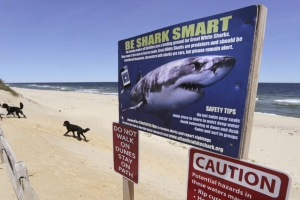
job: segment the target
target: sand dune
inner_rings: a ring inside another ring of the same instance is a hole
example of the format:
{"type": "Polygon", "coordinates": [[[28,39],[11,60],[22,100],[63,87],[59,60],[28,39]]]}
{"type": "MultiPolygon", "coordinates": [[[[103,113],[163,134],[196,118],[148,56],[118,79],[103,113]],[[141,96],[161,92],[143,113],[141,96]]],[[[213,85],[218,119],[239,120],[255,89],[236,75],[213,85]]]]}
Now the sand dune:
{"type": "MultiPolygon", "coordinates": [[[[24,161],[27,167],[31,184],[40,199],[122,199],[122,177],[113,170],[112,137],[112,123],[118,121],[118,96],[112,96],[82,93],[23,89],[14,88],[22,97],[13,97],[4,91],[0,91],[0,101],[18,106],[21,101],[24,105],[24,112],[28,119],[19,119],[11,117],[4,118],[0,123],[6,138],[19,161],[24,161]],[[85,134],[89,142],[79,141],[70,134],[65,137],[66,128],[62,125],[65,120],[91,130],[85,134]]],[[[150,199],[181,200],[186,198],[186,183],[188,152],[189,145],[183,144],[145,133],[141,132],[140,137],[140,183],[135,186],[135,199],[144,200],[150,199]]],[[[264,166],[284,171],[292,177],[292,187],[290,199],[299,199],[300,195],[300,119],[255,113],[254,123],[249,156],[249,160],[264,166]]],[[[7,174],[5,165],[0,164],[0,194],[1,200],[11,200],[16,198],[7,174]]]]}

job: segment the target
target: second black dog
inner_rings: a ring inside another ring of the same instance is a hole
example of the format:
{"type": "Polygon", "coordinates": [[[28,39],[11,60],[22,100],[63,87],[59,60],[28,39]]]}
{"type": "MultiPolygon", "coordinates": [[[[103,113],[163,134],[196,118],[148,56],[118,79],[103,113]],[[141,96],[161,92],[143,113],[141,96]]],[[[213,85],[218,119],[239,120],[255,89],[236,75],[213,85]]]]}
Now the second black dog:
{"type": "Polygon", "coordinates": [[[78,139],[81,140],[80,134],[81,135],[83,136],[85,141],[86,141],[86,138],[83,133],[85,133],[90,130],[89,128],[83,129],[80,127],[76,125],[70,124],[69,121],[65,121],[63,125],[64,126],[66,126],[67,130],[67,132],[63,135],[65,135],[70,132],[74,133],[73,134],[73,137],[75,137],[75,133],[73,132],[77,132],[78,139]]]}
{"type": "Polygon", "coordinates": [[[17,113],[15,114],[19,117],[17,118],[20,118],[19,113],[23,115],[25,119],[26,117],[23,113],[22,111],[23,107],[24,107],[22,103],[20,101],[20,107],[13,107],[7,106],[9,105],[5,103],[3,104],[2,105],[3,108],[7,108],[6,109],[8,113],[6,115],[12,114],[15,118],[14,112],[15,113],[17,113]]]}

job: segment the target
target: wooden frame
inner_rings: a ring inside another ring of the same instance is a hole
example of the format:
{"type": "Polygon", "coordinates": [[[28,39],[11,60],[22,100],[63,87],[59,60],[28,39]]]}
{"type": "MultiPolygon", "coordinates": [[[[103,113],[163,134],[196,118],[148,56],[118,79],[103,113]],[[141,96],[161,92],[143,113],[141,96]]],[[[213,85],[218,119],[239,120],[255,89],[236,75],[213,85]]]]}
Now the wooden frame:
{"type": "Polygon", "coordinates": [[[260,64],[262,52],[262,48],[264,39],[265,27],[266,23],[267,9],[264,5],[257,5],[258,13],[257,17],[257,21],[254,39],[252,54],[249,79],[248,84],[247,95],[244,116],[243,127],[241,137],[241,141],[239,155],[238,159],[246,159],[248,158],[250,143],[252,129],[254,112],[256,99],[257,90],[259,73],[260,64]]]}
{"type": "Polygon", "coordinates": [[[10,146],[6,140],[5,140],[3,132],[1,128],[0,129],[0,150],[1,164],[5,163],[8,173],[10,178],[17,197],[20,200],[37,200],[39,199],[35,192],[31,186],[29,180],[29,178],[26,166],[25,166],[24,162],[20,161],[18,162],[10,146]]]}

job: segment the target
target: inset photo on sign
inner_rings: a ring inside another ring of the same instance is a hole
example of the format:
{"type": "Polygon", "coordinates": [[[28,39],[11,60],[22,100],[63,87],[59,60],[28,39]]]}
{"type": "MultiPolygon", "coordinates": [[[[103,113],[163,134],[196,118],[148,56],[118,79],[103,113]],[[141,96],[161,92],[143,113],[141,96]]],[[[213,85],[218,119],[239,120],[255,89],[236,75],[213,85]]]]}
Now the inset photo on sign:
{"type": "MultiPolygon", "coordinates": [[[[190,57],[173,61],[165,64],[151,71],[141,78],[132,88],[128,100],[133,106],[123,109],[122,112],[133,110],[158,115],[161,119],[165,126],[169,126],[171,122],[170,122],[172,113],[185,108],[200,101],[205,96],[205,92],[201,89],[212,86],[227,76],[235,65],[236,61],[235,57],[220,55],[215,55],[213,56],[204,56],[190,57]]],[[[126,74],[128,73],[126,69],[126,74]]]]}
{"type": "Polygon", "coordinates": [[[131,86],[129,73],[128,70],[127,66],[124,66],[124,67],[120,69],[120,74],[121,76],[124,89],[129,88],[131,86]]]}

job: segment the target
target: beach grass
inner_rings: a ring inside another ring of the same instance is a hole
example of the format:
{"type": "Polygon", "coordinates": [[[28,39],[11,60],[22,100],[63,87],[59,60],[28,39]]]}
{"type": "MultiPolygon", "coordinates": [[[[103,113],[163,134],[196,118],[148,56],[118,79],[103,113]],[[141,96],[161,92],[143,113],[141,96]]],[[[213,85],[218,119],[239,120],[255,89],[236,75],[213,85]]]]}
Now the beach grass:
{"type": "Polygon", "coordinates": [[[8,92],[12,95],[17,97],[20,95],[4,83],[2,79],[0,79],[0,90],[3,90],[8,92]]]}

